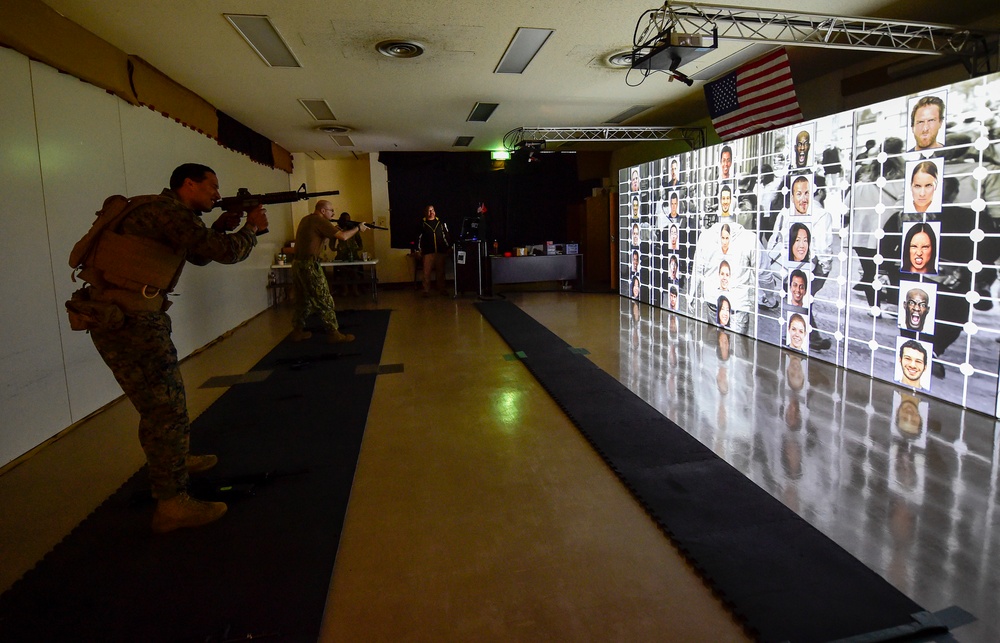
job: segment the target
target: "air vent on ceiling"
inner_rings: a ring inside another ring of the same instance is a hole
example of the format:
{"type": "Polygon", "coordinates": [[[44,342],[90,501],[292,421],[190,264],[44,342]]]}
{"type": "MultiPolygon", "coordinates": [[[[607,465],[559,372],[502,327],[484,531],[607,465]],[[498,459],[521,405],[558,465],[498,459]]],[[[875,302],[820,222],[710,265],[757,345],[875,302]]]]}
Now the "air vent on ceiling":
{"type": "Polygon", "coordinates": [[[343,134],[351,131],[351,128],[341,125],[322,125],[315,128],[319,131],[329,134],[343,134]]]}
{"type": "Polygon", "coordinates": [[[327,120],[336,120],[336,118],[327,102],[322,99],[297,99],[300,103],[314,119],[322,121],[327,120]]]}
{"type": "Polygon", "coordinates": [[[344,147],[354,147],[355,144],[349,135],[336,135],[331,137],[339,146],[344,147]]]}
{"type": "Polygon", "coordinates": [[[644,111],[648,110],[652,106],[644,105],[636,105],[620,113],[603,122],[610,124],[620,124],[644,111]]]}
{"type": "Polygon", "coordinates": [[[498,106],[496,103],[487,103],[477,102],[467,119],[470,122],[486,122],[498,106]]]}
{"type": "Polygon", "coordinates": [[[421,56],[424,52],[424,47],[420,44],[415,42],[402,40],[386,40],[376,44],[376,48],[378,52],[388,57],[403,59],[415,58],[421,56]]]}
{"type": "Polygon", "coordinates": [[[631,68],[634,57],[632,50],[626,50],[618,52],[608,55],[607,62],[609,66],[622,68],[631,68]]]}
{"type": "Polygon", "coordinates": [[[453,146],[458,147],[468,147],[471,143],[474,137],[470,136],[460,136],[456,138],[453,146]]]}

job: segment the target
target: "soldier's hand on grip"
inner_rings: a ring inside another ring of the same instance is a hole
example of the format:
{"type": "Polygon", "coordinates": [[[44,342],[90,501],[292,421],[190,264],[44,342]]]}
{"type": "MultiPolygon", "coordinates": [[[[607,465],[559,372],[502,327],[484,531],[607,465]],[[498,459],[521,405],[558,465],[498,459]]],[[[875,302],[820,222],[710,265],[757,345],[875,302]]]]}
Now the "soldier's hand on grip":
{"type": "Polygon", "coordinates": [[[262,205],[258,205],[247,213],[247,225],[253,227],[258,235],[262,234],[267,231],[268,225],[266,214],[266,210],[262,205]]]}

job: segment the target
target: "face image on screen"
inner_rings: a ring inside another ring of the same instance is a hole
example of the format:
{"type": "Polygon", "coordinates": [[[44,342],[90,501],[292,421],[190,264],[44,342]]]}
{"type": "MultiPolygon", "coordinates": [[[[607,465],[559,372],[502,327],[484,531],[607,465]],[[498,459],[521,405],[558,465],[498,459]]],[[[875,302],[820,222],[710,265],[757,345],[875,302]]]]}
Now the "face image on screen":
{"type": "Polygon", "coordinates": [[[909,102],[909,131],[907,137],[907,149],[912,152],[923,152],[943,147],[944,143],[947,108],[946,102],[947,92],[935,93],[912,98],[909,102]]]}
{"type": "Polygon", "coordinates": [[[806,315],[799,313],[792,313],[789,317],[786,326],[785,343],[788,348],[804,353],[808,352],[808,324],[806,315]]]}
{"type": "Polygon", "coordinates": [[[905,330],[924,333],[930,335],[934,335],[935,325],[934,319],[936,304],[937,283],[932,282],[912,282],[902,281],[899,288],[898,315],[898,327],[905,330]]]}
{"type": "Polygon", "coordinates": [[[813,153],[815,134],[815,126],[803,125],[805,126],[794,126],[790,128],[793,138],[792,169],[800,171],[810,167],[813,162],[813,153]]]}
{"type": "Polygon", "coordinates": [[[904,212],[920,214],[931,213],[940,213],[942,208],[942,193],[943,159],[939,158],[907,162],[905,168],[907,178],[906,195],[904,203],[904,212]]]}
{"type": "Polygon", "coordinates": [[[797,308],[804,308],[808,305],[809,283],[809,273],[800,269],[795,269],[790,272],[787,280],[786,295],[786,299],[787,305],[797,308]]]}
{"type": "Polygon", "coordinates": [[[923,391],[929,391],[931,380],[933,347],[929,343],[901,336],[896,339],[896,352],[897,362],[894,375],[894,380],[904,386],[923,391]]]}
{"type": "Polygon", "coordinates": [[[940,234],[940,222],[934,222],[926,222],[906,223],[903,227],[903,242],[901,248],[901,272],[913,274],[937,274],[938,249],[940,234]]]}

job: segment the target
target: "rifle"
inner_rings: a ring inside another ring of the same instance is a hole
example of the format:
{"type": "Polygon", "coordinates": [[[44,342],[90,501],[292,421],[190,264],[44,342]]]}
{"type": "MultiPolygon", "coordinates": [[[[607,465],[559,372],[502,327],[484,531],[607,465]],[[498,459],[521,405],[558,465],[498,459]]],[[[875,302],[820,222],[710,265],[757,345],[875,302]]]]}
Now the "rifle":
{"type": "MultiPolygon", "coordinates": [[[[339,221],[335,223],[344,230],[349,230],[354,228],[358,226],[360,222],[353,221],[349,221],[341,223],[339,221]]],[[[370,229],[382,230],[386,231],[390,230],[386,227],[378,226],[371,223],[365,222],[365,226],[370,229]]]]}
{"type": "MultiPolygon", "coordinates": [[[[215,202],[213,208],[222,208],[224,212],[248,212],[259,205],[263,205],[293,202],[323,196],[340,194],[338,190],[312,193],[306,192],[306,186],[304,182],[298,190],[260,194],[251,194],[247,188],[239,188],[236,195],[231,197],[225,197],[215,202]]],[[[266,233],[267,229],[257,231],[258,236],[266,233]]]]}

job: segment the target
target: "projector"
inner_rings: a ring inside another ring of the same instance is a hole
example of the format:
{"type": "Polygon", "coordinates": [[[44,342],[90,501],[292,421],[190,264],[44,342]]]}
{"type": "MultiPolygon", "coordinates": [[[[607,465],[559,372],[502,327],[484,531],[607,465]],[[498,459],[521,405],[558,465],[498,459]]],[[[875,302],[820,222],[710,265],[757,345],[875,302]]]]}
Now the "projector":
{"type": "Polygon", "coordinates": [[[712,36],[698,34],[680,33],[669,31],[660,38],[650,47],[642,47],[633,51],[632,68],[649,71],[656,70],[676,72],[680,66],[687,64],[716,49],[718,45],[717,31],[713,30],[712,36]]]}

